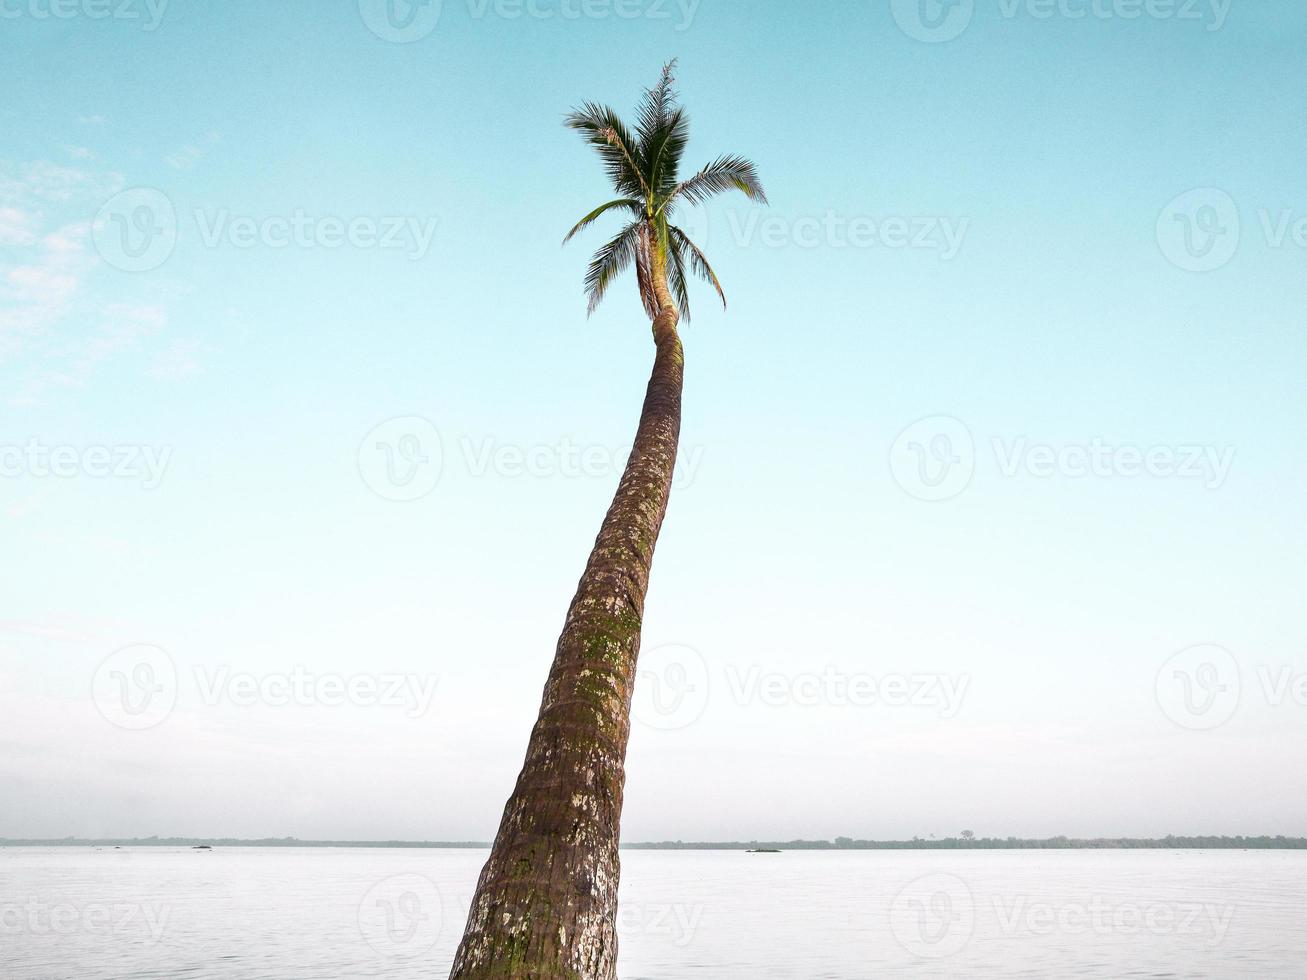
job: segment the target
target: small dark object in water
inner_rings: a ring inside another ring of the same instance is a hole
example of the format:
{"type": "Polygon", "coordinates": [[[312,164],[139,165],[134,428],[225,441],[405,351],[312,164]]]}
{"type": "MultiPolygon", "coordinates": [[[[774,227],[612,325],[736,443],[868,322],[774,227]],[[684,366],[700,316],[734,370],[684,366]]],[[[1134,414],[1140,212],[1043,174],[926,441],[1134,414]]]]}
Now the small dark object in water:
{"type": "Polygon", "coordinates": [[[751,849],[746,851],[746,853],[755,854],[767,854],[782,853],[782,851],[778,849],[762,848],[757,849],[751,849]]]}
{"type": "Polygon", "coordinates": [[[208,845],[197,845],[199,846],[194,846],[190,849],[197,850],[212,850],[212,847],[208,845]]]}

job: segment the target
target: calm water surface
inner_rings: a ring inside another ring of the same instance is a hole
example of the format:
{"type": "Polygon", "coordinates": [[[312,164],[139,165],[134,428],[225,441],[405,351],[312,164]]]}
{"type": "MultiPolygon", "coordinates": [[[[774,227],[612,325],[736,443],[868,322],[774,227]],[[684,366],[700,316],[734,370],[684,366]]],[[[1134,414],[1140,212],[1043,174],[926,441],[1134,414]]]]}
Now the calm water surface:
{"type": "MultiPolygon", "coordinates": [[[[1153,851],[791,852],[780,854],[624,851],[621,980],[676,978],[1010,978],[1305,978],[1307,968],[1307,852],[1153,851]]],[[[436,978],[446,976],[485,851],[325,849],[6,848],[0,850],[0,974],[7,978],[278,978],[436,978]]]]}

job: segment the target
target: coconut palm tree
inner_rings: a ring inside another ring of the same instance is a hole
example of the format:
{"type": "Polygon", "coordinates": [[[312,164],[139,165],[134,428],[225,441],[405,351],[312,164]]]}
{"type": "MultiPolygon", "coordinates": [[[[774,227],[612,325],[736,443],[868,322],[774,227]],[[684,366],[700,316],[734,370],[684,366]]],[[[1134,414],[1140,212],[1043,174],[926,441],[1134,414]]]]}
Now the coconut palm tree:
{"type": "Polygon", "coordinates": [[[674,92],[674,62],[664,67],[660,81],[643,95],[634,132],[608,107],[586,102],[565,120],[597,151],[618,196],[590,212],[568,233],[565,242],[610,212],[627,217],[626,226],[594,254],[584,281],[591,313],[620,274],[633,265],[641,303],[652,324],[655,358],[632,451],[566,617],[523,766],[477,888],[450,980],[497,978],[546,980],[613,980],[617,954],[616,915],[620,867],[618,849],[630,712],[646,592],[655,545],[667,509],[679,439],[684,353],[676,327],[689,313],[687,282],[692,274],[708,281],[725,304],[721,285],[703,253],[671,219],[679,207],[698,204],[719,193],[738,189],[754,201],[766,200],[753,163],[737,156],[722,156],[683,181],[678,169],[687,140],[688,119],[674,92]]]}

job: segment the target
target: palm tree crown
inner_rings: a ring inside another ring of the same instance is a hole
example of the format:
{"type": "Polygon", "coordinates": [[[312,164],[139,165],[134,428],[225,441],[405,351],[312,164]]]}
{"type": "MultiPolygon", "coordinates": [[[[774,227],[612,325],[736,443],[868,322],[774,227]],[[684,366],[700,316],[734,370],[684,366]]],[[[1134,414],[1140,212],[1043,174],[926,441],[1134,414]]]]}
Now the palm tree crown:
{"type": "Polygon", "coordinates": [[[633,220],[595,253],[586,274],[585,286],[590,314],[597,308],[614,279],[634,262],[642,303],[651,319],[659,314],[654,279],[663,276],[682,317],[690,319],[687,278],[691,273],[711,283],[725,306],[725,296],[717,277],[700,248],[670,220],[677,206],[698,204],[719,193],[737,189],[756,202],[767,202],[753,162],[731,154],[719,157],[690,178],[681,181],[677,174],[688,137],[688,118],[674,90],[675,60],[664,66],[659,84],[644,93],[634,134],[612,108],[587,102],[567,115],[565,125],[582,133],[588,143],[597,150],[619,197],[597,207],[578,222],[564,239],[564,244],[610,210],[626,211],[633,220]]]}

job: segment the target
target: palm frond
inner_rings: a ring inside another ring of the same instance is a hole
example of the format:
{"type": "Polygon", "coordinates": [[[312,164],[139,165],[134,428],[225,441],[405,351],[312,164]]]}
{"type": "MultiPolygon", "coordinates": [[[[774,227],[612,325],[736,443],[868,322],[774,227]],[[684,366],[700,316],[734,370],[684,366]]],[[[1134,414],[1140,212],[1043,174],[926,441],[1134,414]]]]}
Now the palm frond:
{"type": "Polygon", "coordinates": [[[638,217],[643,213],[643,206],[640,201],[629,198],[620,198],[608,202],[593,210],[578,222],[569,232],[563,240],[563,245],[567,244],[570,240],[604,214],[616,208],[624,207],[633,212],[638,217]]]}
{"type": "Polygon", "coordinates": [[[660,200],[667,198],[676,188],[680,162],[689,139],[689,121],[684,109],[677,108],[659,129],[652,133],[647,145],[642,143],[646,181],[660,200]]]}
{"type": "Polygon", "coordinates": [[[612,282],[629,266],[636,256],[642,222],[637,221],[628,225],[595,253],[587,270],[585,281],[585,291],[588,298],[587,314],[592,314],[599,305],[612,282]]]}
{"type": "Polygon", "coordinates": [[[651,318],[658,313],[652,285],[652,256],[647,222],[640,220],[628,225],[595,253],[588,268],[585,280],[585,291],[588,298],[587,315],[592,314],[598,308],[611,284],[634,262],[636,269],[637,280],[643,304],[651,318]]]}
{"type": "Polygon", "coordinates": [[[641,146],[645,146],[651,136],[665,125],[675,108],[677,100],[674,75],[677,61],[674,59],[664,65],[659,83],[646,91],[638,110],[638,120],[637,131],[641,146]]]}
{"type": "Polygon", "coordinates": [[[739,190],[752,200],[767,204],[767,199],[753,163],[742,157],[726,155],[714,160],[693,176],[675,187],[669,196],[668,201],[681,197],[698,204],[717,194],[732,190],[739,190]]]}
{"type": "Polygon", "coordinates": [[[687,273],[683,246],[674,240],[669,242],[667,272],[668,285],[677,304],[680,315],[687,323],[691,320],[690,304],[687,285],[687,273]]]}
{"type": "Polygon", "coordinates": [[[712,284],[719,296],[725,309],[727,304],[726,297],[719,281],[703,253],[698,247],[678,226],[668,225],[669,239],[673,245],[684,250],[688,259],[690,270],[696,275],[712,284]]]}
{"type": "Polygon", "coordinates": [[[618,192],[628,197],[648,199],[651,191],[638,163],[639,146],[621,119],[613,109],[593,103],[585,103],[565,117],[565,125],[582,133],[588,143],[596,149],[604,163],[607,174],[618,192]]]}
{"type": "Polygon", "coordinates": [[[636,256],[636,271],[638,288],[645,311],[651,319],[657,316],[658,304],[654,288],[653,268],[654,264],[654,254],[657,244],[651,240],[649,224],[642,221],[636,256]]]}
{"type": "Polygon", "coordinates": [[[688,117],[678,103],[674,74],[677,62],[673,59],[664,66],[659,83],[646,91],[638,110],[637,133],[641,161],[646,181],[656,194],[663,195],[675,186],[677,169],[688,138],[688,117]]]}

